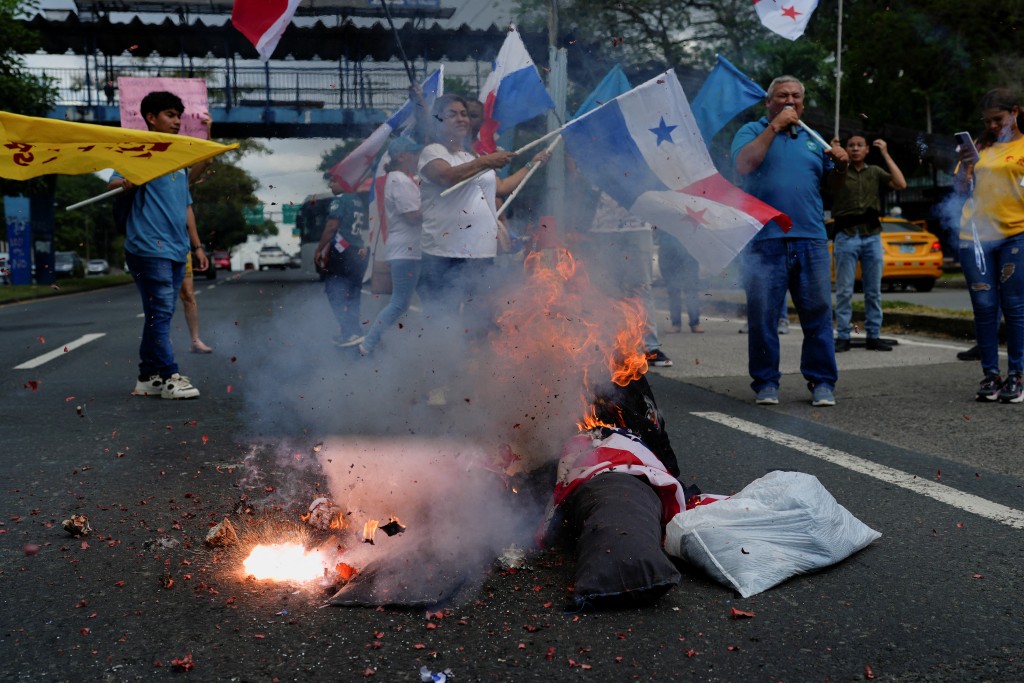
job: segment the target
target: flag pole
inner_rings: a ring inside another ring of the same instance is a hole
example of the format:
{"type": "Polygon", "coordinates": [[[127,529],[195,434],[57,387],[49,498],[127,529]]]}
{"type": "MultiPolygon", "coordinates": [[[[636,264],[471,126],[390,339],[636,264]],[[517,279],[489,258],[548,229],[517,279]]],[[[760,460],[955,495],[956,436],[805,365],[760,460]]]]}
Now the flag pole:
{"type": "Polygon", "coordinates": [[[123,185],[88,199],[73,204],[66,207],[66,210],[71,211],[103,200],[107,198],[111,197],[124,191],[123,185]]]}
{"type": "Polygon", "coordinates": [[[838,0],[837,42],[836,69],[835,119],[834,126],[834,137],[838,140],[840,131],[840,98],[842,73],[841,62],[842,40],[843,0],[838,0]]]}
{"type": "MultiPolygon", "coordinates": [[[[570,124],[566,123],[520,148],[513,153],[517,156],[530,149],[560,134],[565,127],[570,124]]],[[[487,170],[478,173],[451,186],[440,193],[443,198],[487,172],[487,170]]]]}
{"type": "Polygon", "coordinates": [[[386,19],[394,35],[399,52],[412,87],[416,85],[415,77],[405,52],[397,30],[394,23],[386,0],[381,0],[382,5],[386,19]]]}
{"type": "MultiPolygon", "coordinates": [[[[514,200],[529,180],[539,169],[541,165],[533,165],[516,188],[505,200],[502,205],[498,210],[496,215],[500,216],[514,200]]],[[[544,150],[549,153],[552,153],[561,141],[562,137],[558,137],[544,150]]]]}

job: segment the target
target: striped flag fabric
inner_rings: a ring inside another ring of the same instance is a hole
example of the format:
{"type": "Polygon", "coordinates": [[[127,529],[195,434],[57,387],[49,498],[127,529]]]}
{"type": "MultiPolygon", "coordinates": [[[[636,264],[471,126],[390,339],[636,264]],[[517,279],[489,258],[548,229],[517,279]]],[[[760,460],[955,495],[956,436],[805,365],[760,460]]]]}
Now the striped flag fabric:
{"type": "MultiPolygon", "coordinates": [[[[347,193],[356,192],[364,179],[374,167],[374,162],[378,155],[387,145],[392,133],[401,131],[415,124],[418,103],[408,99],[400,109],[376,129],[361,143],[333,167],[329,172],[347,193]]],[[[437,96],[443,94],[443,65],[431,74],[421,85],[424,101],[424,105],[428,112],[437,96]]]]}
{"type": "Polygon", "coordinates": [[[270,59],[283,34],[291,22],[291,20],[301,0],[235,0],[232,10],[231,22],[255,47],[261,60],[265,62],[270,59]]]}
{"type": "Polygon", "coordinates": [[[516,28],[512,25],[494,63],[494,68],[486,80],[478,99],[483,105],[484,120],[476,147],[476,152],[488,154],[497,150],[496,136],[553,108],[554,104],[516,28]]]}
{"type": "Polygon", "coordinates": [[[634,216],[672,234],[679,239],[707,273],[719,272],[767,222],[774,220],[786,231],[792,224],[787,215],[737,188],[720,175],[714,165],[675,73],[670,70],[568,123],[562,130],[567,152],[578,160],[585,159],[589,162],[578,166],[593,185],[607,194],[634,216]]]}

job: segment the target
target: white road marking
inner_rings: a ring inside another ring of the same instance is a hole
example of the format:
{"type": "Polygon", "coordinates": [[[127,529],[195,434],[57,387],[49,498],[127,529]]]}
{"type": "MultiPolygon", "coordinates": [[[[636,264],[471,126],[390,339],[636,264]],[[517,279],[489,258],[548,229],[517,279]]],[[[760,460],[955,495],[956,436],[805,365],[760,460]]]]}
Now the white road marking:
{"type": "Polygon", "coordinates": [[[105,336],[106,333],[93,333],[84,335],[49,352],[14,367],[15,370],[26,369],[32,369],[44,364],[90,342],[105,336]]]}
{"type": "Polygon", "coordinates": [[[928,497],[951,506],[1018,529],[1024,529],[1024,511],[1017,510],[927,479],[923,479],[901,471],[863,459],[829,447],[718,412],[693,412],[692,414],[740,431],[793,449],[831,463],[928,497]]]}

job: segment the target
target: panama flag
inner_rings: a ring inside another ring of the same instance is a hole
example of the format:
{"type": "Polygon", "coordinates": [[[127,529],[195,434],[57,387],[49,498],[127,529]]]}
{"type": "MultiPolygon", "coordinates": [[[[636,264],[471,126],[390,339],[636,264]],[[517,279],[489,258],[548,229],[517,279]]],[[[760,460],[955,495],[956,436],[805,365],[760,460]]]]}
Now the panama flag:
{"type": "Polygon", "coordinates": [[[713,274],[725,267],[766,222],[775,220],[784,231],[792,225],[789,217],[765,203],[739,190],[720,175],[715,168],[675,73],[670,70],[567,124],[562,131],[568,153],[578,160],[588,160],[579,168],[590,181],[636,217],[676,236],[699,262],[704,272],[713,274]]]}
{"type": "Polygon", "coordinates": [[[692,110],[703,138],[707,142],[737,115],[757,103],[764,102],[767,93],[763,88],[740,71],[722,55],[716,55],[717,63],[707,78],[691,104],[692,110]]]}
{"type": "Polygon", "coordinates": [[[790,40],[795,40],[802,36],[811,15],[818,5],[818,0],[753,0],[755,9],[762,24],[772,31],[790,40]]]}
{"type": "Polygon", "coordinates": [[[269,60],[298,7],[300,0],[235,0],[232,11],[231,22],[254,46],[259,54],[261,60],[265,62],[269,60]]]}
{"type": "MultiPolygon", "coordinates": [[[[345,193],[356,193],[362,181],[373,168],[376,157],[387,144],[393,132],[403,130],[415,125],[419,103],[407,99],[400,109],[376,129],[361,143],[333,167],[329,172],[341,186],[345,193]]],[[[428,113],[433,104],[435,98],[443,92],[443,65],[433,72],[421,85],[424,101],[423,105],[428,113]]]]}
{"type": "Polygon", "coordinates": [[[513,24],[497,56],[491,73],[486,80],[479,97],[484,109],[484,122],[480,131],[476,151],[483,154],[493,153],[498,148],[495,139],[497,135],[554,107],[554,103],[548,93],[519,33],[513,24]]]}

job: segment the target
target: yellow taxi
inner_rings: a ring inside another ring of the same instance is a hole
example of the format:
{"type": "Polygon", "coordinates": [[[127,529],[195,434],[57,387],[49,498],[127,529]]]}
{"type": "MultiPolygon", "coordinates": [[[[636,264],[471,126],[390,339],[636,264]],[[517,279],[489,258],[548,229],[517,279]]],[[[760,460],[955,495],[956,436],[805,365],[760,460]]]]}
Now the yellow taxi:
{"type": "MultiPolygon", "coordinates": [[[[912,285],[917,292],[927,292],[932,290],[937,279],[941,276],[943,257],[940,242],[937,237],[928,231],[924,221],[908,221],[901,218],[881,217],[882,230],[881,237],[883,253],[883,263],[882,284],[890,291],[897,286],[904,288],[912,285]]],[[[861,267],[858,261],[856,273],[855,291],[862,292],[861,267]]],[[[833,256],[832,267],[832,281],[835,282],[835,260],[833,256]]],[[[831,235],[833,228],[831,219],[825,223],[831,235]]],[[[829,246],[831,254],[833,246],[831,241],[829,246]]]]}

